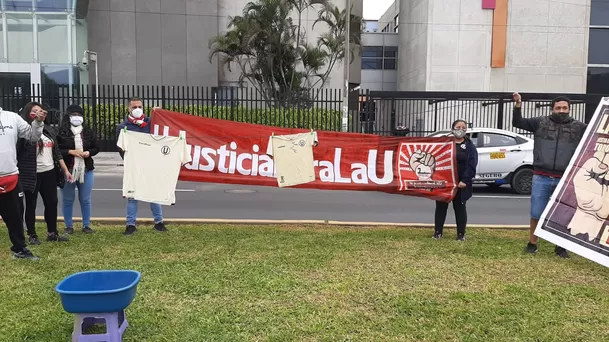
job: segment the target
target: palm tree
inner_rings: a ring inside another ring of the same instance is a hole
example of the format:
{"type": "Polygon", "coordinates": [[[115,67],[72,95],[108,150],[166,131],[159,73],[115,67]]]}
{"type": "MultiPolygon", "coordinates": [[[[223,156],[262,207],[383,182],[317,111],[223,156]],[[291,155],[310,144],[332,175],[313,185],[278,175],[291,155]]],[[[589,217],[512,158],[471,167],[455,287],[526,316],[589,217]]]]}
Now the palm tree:
{"type": "MultiPolygon", "coordinates": [[[[292,105],[296,102],[302,103],[310,99],[310,89],[324,87],[335,64],[344,59],[344,35],[346,27],[346,10],[341,11],[326,0],[258,0],[245,5],[241,16],[230,18],[227,32],[213,38],[210,42],[210,61],[218,55],[221,66],[230,70],[233,65],[237,66],[240,72],[240,84],[246,80],[271,104],[282,106],[292,105]],[[307,41],[305,31],[302,26],[302,13],[311,8],[320,8],[315,25],[325,23],[329,29],[319,37],[317,46],[311,46],[307,41]],[[294,20],[290,15],[294,12],[298,13],[294,20]]],[[[351,41],[355,49],[359,43],[359,30],[355,30],[351,41]]],[[[361,26],[361,18],[352,15],[351,22],[361,26]]]]}

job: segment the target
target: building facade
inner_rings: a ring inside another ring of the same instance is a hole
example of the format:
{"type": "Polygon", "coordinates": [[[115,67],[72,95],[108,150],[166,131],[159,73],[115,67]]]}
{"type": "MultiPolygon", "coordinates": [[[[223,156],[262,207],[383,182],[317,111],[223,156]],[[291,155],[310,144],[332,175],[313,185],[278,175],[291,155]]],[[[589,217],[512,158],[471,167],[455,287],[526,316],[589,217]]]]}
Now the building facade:
{"type": "MultiPolygon", "coordinates": [[[[94,85],[97,77],[100,85],[143,85],[229,87],[236,87],[239,75],[236,71],[230,72],[219,65],[217,57],[210,60],[209,40],[227,30],[229,18],[241,14],[249,0],[0,0],[0,11],[3,19],[0,25],[0,83],[11,92],[19,93],[33,84],[94,85]],[[96,55],[96,60],[90,59],[83,63],[83,58],[96,55]]],[[[315,43],[321,32],[328,31],[324,24],[313,25],[319,8],[306,11],[302,23],[309,41],[315,43]]],[[[338,89],[344,88],[344,69],[342,64],[335,64],[327,87],[338,89]]],[[[350,68],[350,82],[356,85],[360,83],[360,60],[357,52],[350,68]]],[[[363,0],[350,0],[353,14],[361,16],[363,0]]],[[[334,0],[333,4],[344,10],[347,0],[334,0]]]]}
{"type": "Polygon", "coordinates": [[[2,19],[1,28],[0,61],[0,83],[7,83],[16,85],[13,89],[17,93],[29,87],[30,83],[40,83],[47,82],[63,84],[77,84],[81,82],[81,70],[77,66],[78,54],[87,49],[87,22],[78,15],[76,0],[1,0],[0,4],[2,19]]]}
{"type": "MultiPolygon", "coordinates": [[[[209,41],[219,34],[226,31],[230,17],[241,15],[244,7],[251,0],[89,0],[88,13],[88,37],[89,49],[98,53],[99,61],[99,82],[103,84],[187,86],[232,87],[237,86],[239,75],[237,71],[229,71],[218,63],[218,58],[209,59],[209,41]]],[[[314,43],[321,33],[328,29],[322,24],[318,24],[313,28],[318,9],[310,9],[304,13],[302,23],[309,41],[314,43]]],[[[331,75],[329,88],[343,88],[344,70],[341,64],[335,66],[331,75]]],[[[352,62],[350,77],[352,82],[360,84],[360,62],[358,58],[352,62]]],[[[353,14],[361,16],[363,5],[363,0],[351,1],[353,14]]],[[[333,4],[344,10],[347,0],[334,0],[333,4]]]]}
{"type": "MultiPolygon", "coordinates": [[[[399,51],[397,74],[397,91],[458,91],[588,93],[608,94],[609,87],[609,2],[601,0],[499,0],[486,2],[481,0],[397,0],[378,21],[379,32],[397,32],[399,51]]],[[[367,84],[368,80],[363,74],[362,83],[367,84]]]]}

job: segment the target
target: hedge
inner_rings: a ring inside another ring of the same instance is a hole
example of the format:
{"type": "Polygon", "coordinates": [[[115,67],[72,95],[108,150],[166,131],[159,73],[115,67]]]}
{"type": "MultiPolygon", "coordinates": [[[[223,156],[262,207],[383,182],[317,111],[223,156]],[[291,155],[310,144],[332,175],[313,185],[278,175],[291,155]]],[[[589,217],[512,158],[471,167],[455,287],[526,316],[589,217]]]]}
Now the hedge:
{"type": "MultiPolygon", "coordinates": [[[[176,105],[163,108],[169,110],[204,117],[249,123],[290,128],[309,128],[317,130],[336,131],[341,130],[342,112],[338,110],[316,108],[308,109],[273,108],[264,109],[239,106],[232,107],[228,106],[182,106],[176,105]]],[[[85,113],[85,122],[96,129],[101,139],[116,139],[116,126],[122,122],[128,110],[127,105],[99,105],[95,106],[83,105],[83,109],[85,113]]],[[[144,110],[147,115],[151,114],[152,108],[147,106],[144,110]]]]}

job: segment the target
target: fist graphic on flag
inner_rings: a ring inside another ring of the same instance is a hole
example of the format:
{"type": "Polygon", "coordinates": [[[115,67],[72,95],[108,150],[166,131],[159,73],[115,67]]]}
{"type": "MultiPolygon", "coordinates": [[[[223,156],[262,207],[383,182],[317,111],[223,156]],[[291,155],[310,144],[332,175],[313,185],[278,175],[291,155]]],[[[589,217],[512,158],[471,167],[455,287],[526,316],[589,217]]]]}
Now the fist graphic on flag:
{"type": "Polygon", "coordinates": [[[424,152],[419,149],[412,154],[409,161],[410,168],[414,171],[417,176],[419,180],[427,180],[431,179],[435,171],[436,163],[435,157],[430,153],[424,152]]]}
{"type": "Polygon", "coordinates": [[[576,212],[567,227],[570,231],[572,235],[583,234],[588,234],[588,240],[591,241],[597,237],[609,215],[609,156],[604,152],[598,151],[582,165],[573,178],[573,184],[577,202],[576,212]]]}

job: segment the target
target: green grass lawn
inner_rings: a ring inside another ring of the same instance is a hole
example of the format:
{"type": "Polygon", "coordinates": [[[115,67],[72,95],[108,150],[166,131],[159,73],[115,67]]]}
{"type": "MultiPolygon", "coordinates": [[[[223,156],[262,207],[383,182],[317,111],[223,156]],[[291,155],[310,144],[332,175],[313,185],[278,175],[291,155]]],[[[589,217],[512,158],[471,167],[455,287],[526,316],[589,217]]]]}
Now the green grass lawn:
{"type": "Polygon", "coordinates": [[[8,251],[8,238],[5,227],[0,230],[0,239],[6,251],[0,254],[0,341],[69,341],[74,317],[64,312],[54,286],[71,273],[94,269],[134,269],[143,273],[136,298],[126,312],[131,326],[127,330],[124,341],[476,341],[606,341],[609,337],[609,274],[608,269],[576,256],[566,261],[553,256],[553,246],[542,241],[538,255],[523,255],[527,231],[471,230],[465,243],[453,241],[454,230],[449,230],[442,241],[431,240],[431,230],[324,227],[277,227],[207,225],[171,227],[169,234],[157,233],[144,226],[132,237],[122,237],[123,227],[94,226],[98,233],[90,236],[75,234],[69,243],[60,244],[44,243],[31,249],[44,258],[40,261],[12,260],[8,251]]]}

